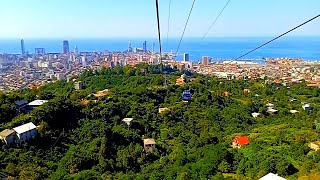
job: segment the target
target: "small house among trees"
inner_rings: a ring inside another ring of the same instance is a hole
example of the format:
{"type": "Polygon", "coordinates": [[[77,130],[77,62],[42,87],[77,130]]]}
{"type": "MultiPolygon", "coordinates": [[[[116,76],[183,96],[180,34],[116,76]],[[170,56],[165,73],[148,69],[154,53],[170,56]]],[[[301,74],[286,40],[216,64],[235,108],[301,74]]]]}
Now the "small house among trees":
{"type": "Polygon", "coordinates": [[[170,111],[170,109],[168,108],[159,108],[159,112],[160,114],[166,112],[170,111]]]}
{"type": "Polygon", "coordinates": [[[81,90],[86,89],[86,86],[84,82],[78,81],[77,83],[76,81],[74,85],[76,90],[81,90]]]}
{"type": "Polygon", "coordinates": [[[18,143],[25,142],[31,139],[36,137],[37,133],[37,127],[31,122],[28,123],[11,129],[6,129],[1,132],[0,133],[0,140],[1,140],[8,145],[10,145],[14,143],[18,143]]]}
{"type": "Polygon", "coordinates": [[[276,174],[270,173],[266,175],[259,179],[260,180],[286,180],[286,179],[279,176],[276,174]]]}
{"type": "Polygon", "coordinates": [[[303,109],[306,110],[311,110],[311,105],[310,104],[306,102],[302,102],[303,105],[302,106],[303,109]]]}
{"type": "Polygon", "coordinates": [[[1,132],[0,133],[0,140],[2,140],[5,144],[10,145],[14,143],[15,139],[16,132],[14,130],[8,129],[6,129],[1,132]]]}
{"type": "Polygon", "coordinates": [[[250,144],[250,141],[248,137],[246,136],[240,136],[235,138],[234,138],[232,143],[232,147],[235,148],[240,148],[246,145],[250,144]]]}
{"type": "Polygon", "coordinates": [[[125,118],[121,121],[124,122],[129,128],[131,126],[133,119],[134,118],[125,118]]]}
{"type": "Polygon", "coordinates": [[[147,138],[149,139],[145,139],[143,140],[144,144],[144,149],[147,150],[153,150],[155,147],[156,143],[154,139],[152,138],[147,138]]]}
{"type": "Polygon", "coordinates": [[[243,91],[244,95],[247,95],[251,92],[250,89],[244,89],[243,91]]]}
{"type": "Polygon", "coordinates": [[[309,148],[316,151],[320,150],[320,141],[315,141],[317,142],[313,142],[308,145],[309,148]]]}

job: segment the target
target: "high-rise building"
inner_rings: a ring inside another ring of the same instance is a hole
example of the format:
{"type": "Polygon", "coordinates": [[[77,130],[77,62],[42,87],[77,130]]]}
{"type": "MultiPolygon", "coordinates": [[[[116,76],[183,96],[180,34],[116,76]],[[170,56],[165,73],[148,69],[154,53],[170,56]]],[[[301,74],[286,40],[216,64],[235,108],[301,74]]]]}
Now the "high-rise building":
{"type": "Polygon", "coordinates": [[[143,51],[146,52],[147,52],[147,41],[144,41],[143,44],[143,51]]]}
{"type": "Polygon", "coordinates": [[[128,47],[128,52],[132,52],[132,48],[131,43],[130,41],[128,47]]]}
{"type": "Polygon", "coordinates": [[[210,61],[210,60],[208,56],[203,56],[202,59],[202,64],[205,65],[209,65],[210,61]]]}
{"type": "Polygon", "coordinates": [[[79,51],[78,52],[78,48],[76,44],[74,51],[74,54],[78,55],[79,51]]]}
{"type": "Polygon", "coordinates": [[[184,62],[189,61],[189,54],[185,53],[184,52],[183,59],[184,62]]]}
{"type": "Polygon", "coordinates": [[[21,54],[24,55],[25,53],[25,46],[24,41],[25,40],[21,39],[21,54]]]}
{"type": "Polygon", "coordinates": [[[85,67],[87,66],[86,60],[86,56],[82,56],[81,58],[82,66],[85,67]]]}
{"type": "Polygon", "coordinates": [[[154,53],[155,47],[155,43],[153,41],[152,48],[152,53],[154,53]]]}
{"type": "Polygon", "coordinates": [[[69,53],[69,42],[66,40],[64,40],[63,43],[63,53],[65,54],[69,53]]]}
{"type": "Polygon", "coordinates": [[[40,55],[46,54],[45,53],[45,49],[43,48],[35,48],[35,54],[40,55]]]}

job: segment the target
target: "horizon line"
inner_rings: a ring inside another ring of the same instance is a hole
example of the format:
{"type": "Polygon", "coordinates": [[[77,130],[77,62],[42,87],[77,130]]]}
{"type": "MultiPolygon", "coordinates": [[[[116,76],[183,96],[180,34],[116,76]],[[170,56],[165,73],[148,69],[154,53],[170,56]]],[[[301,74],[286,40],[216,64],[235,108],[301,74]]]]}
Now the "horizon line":
{"type": "MultiPolygon", "coordinates": [[[[122,37],[118,36],[120,37],[68,37],[70,38],[62,37],[27,37],[23,38],[19,37],[0,37],[0,39],[5,40],[26,40],[30,39],[35,40],[41,39],[54,40],[70,40],[89,39],[113,39],[158,39],[155,37],[122,37]]],[[[275,37],[270,35],[266,35],[264,36],[212,36],[204,38],[206,39],[212,39],[216,38],[218,39],[237,38],[270,38],[275,37]]],[[[303,38],[320,37],[320,35],[289,35],[287,36],[282,37],[284,38],[303,38]]],[[[190,37],[185,37],[185,39],[197,39],[195,38],[201,39],[201,37],[199,36],[188,36],[190,37]]],[[[179,39],[179,37],[171,37],[168,39],[179,39]]]]}

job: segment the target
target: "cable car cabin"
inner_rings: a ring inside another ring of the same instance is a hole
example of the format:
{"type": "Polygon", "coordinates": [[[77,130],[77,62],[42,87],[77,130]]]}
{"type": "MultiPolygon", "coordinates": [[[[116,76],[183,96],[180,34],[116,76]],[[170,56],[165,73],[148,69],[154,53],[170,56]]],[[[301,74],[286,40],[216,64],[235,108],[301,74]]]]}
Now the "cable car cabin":
{"type": "Polygon", "coordinates": [[[182,100],[187,102],[191,101],[192,96],[190,90],[185,90],[184,92],[183,90],[182,96],[182,100]]]}

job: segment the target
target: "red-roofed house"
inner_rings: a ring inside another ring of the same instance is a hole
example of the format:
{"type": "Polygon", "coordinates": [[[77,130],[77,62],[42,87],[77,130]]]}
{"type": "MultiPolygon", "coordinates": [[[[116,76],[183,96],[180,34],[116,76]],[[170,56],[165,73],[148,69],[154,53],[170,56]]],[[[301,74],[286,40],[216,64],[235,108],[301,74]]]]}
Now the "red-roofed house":
{"type": "Polygon", "coordinates": [[[241,136],[234,138],[232,144],[233,148],[241,148],[241,147],[249,144],[250,142],[249,138],[246,136],[241,136]]]}

